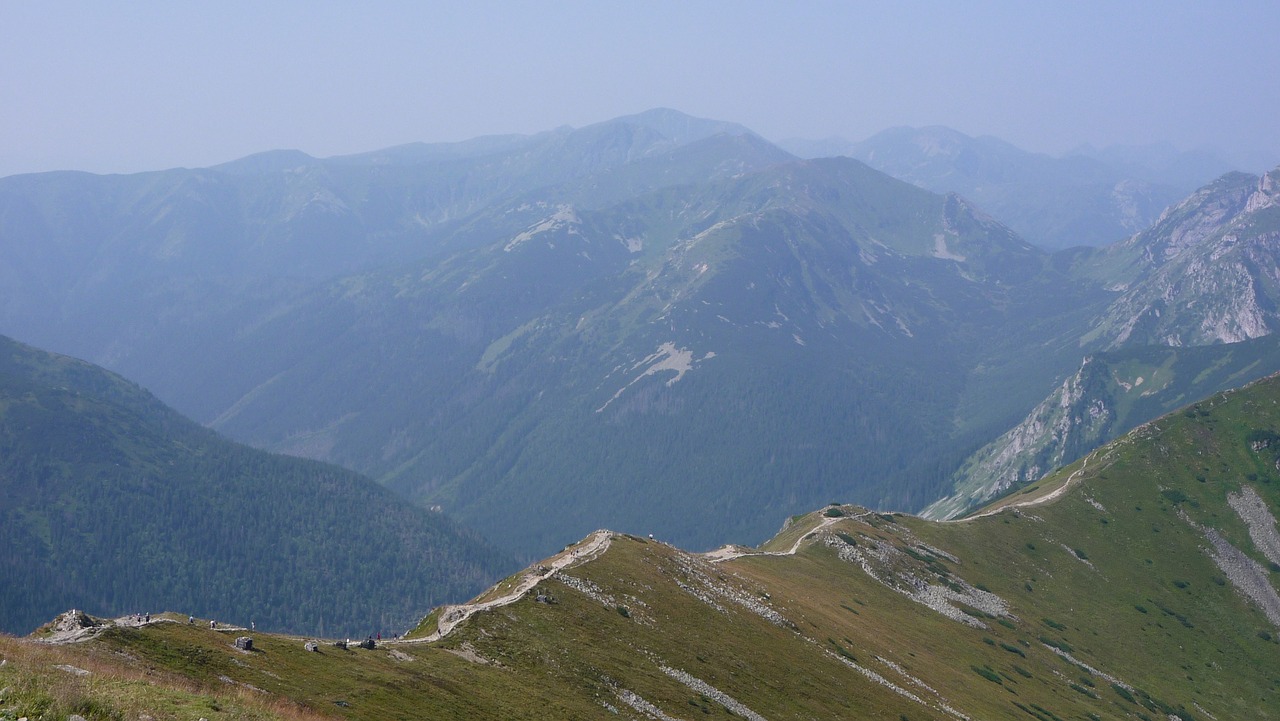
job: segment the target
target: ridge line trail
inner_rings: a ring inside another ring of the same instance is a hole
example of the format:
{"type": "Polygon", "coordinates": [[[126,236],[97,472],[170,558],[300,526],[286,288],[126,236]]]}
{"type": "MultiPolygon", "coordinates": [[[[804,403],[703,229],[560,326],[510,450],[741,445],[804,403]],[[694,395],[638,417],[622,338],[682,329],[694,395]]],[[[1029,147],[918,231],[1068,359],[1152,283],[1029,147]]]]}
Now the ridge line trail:
{"type": "Polygon", "coordinates": [[[734,546],[728,545],[701,555],[713,564],[748,556],[789,556],[797,553],[802,542],[813,536],[826,527],[842,520],[863,518],[875,512],[868,510],[858,514],[847,516],[824,517],[820,523],[809,531],[801,535],[787,551],[733,551],[734,546]]]}
{"type": "MultiPolygon", "coordinates": [[[[994,515],[1008,509],[1028,507],[1045,504],[1062,496],[1068,491],[1076,479],[1087,469],[1089,462],[1096,454],[1091,454],[1084,457],[1081,467],[1072,473],[1062,485],[1047,494],[1028,500],[1006,504],[982,513],[962,518],[945,520],[941,523],[962,523],[994,515]]],[[[1102,456],[1103,461],[1110,455],[1109,451],[1102,456]]]]}
{"type": "Polygon", "coordinates": [[[402,639],[390,642],[396,644],[411,644],[435,642],[444,638],[458,625],[476,613],[511,604],[522,598],[535,586],[561,570],[577,563],[590,560],[604,552],[610,544],[613,533],[607,530],[598,530],[570,550],[559,555],[546,566],[538,565],[524,575],[516,586],[508,594],[483,602],[444,606],[437,622],[437,629],[426,637],[411,639],[402,639]]]}

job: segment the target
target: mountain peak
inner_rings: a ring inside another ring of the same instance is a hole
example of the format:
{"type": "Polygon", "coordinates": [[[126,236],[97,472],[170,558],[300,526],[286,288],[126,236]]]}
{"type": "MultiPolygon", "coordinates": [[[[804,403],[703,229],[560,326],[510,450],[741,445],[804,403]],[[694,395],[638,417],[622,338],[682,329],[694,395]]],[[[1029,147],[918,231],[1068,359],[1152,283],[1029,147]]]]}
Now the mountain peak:
{"type": "Polygon", "coordinates": [[[278,172],[289,170],[302,166],[310,166],[321,162],[315,158],[300,150],[292,149],[282,149],[260,152],[215,166],[212,169],[231,174],[251,175],[278,172]]]}
{"type": "Polygon", "coordinates": [[[753,131],[737,123],[695,117],[670,108],[655,108],[640,113],[616,118],[605,123],[625,123],[639,125],[656,131],[677,145],[683,145],[721,133],[732,135],[756,135],[753,131]]]}

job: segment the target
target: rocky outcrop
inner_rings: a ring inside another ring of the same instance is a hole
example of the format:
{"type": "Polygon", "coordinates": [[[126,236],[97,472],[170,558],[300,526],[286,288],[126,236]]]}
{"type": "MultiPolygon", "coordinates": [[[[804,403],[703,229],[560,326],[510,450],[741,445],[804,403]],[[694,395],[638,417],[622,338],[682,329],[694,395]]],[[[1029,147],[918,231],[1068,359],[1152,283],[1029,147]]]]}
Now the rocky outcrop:
{"type": "Polygon", "coordinates": [[[1088,356],[1076,374],[1068,378],[1020,423],[970,457],[954,476],[955,492],[931,504],[920,515],[938,520],[952,518],[1012,488],[1033,482],[1055,469],[1069,463],[1109,438],[1116,421],[1115,404],[1109,392],[1103,364],[1088,356]]]}
{"type": "Polygon", "coordinates": [[[1108,349],[1137,344],[1182,346],[1237,342],[1266,335],[1280,327],[1280,205],[1280,168],[1261,178],[1240,173],[1228,174],[1167,211],[1154,226],[1109,249],[1095,262],[1119,296],[1101,313],[1083,344],[1108,349]]]}

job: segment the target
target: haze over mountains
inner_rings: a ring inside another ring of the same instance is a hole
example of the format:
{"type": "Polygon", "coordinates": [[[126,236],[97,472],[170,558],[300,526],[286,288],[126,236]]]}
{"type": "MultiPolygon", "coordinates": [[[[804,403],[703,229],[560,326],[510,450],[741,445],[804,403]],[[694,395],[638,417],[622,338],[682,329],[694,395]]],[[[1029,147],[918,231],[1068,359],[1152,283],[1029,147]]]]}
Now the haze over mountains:
{"type": "Polygon", "coordinates": [[[0,178],[0,330],[30,343],[92,360],[138,381],[181,411],[243,442],[352,467],[420,503],[437,504],[511,551],[538,556],[601,526],[655,534],[695,548],[764,539],[780,518],[838,498],[880,508],[919,509],[955,490],[967,456],[1017,424],[1094,353],[1153,345],[1217,343],[1265,336],[1274,328],[1274,175],[1213,178],[1147,232],[1125,239],[1192,191],[1182,171],[1165,179],[1104,157],[1052,160],[936,129],[884,134],[866,154],[920,184],[964,181],[939,195],[849,158],[801,159],[734,124],[658,110],[582,128],[440,145],[413,145],[328,160],[277,151],[210,168],[115,176],[56,173],[0,178]],[[1030,218],[1042,220],[1033,239],[1010,229],[1030,218]],[[1178,284],[1196,266],[1207,281],[1178,284]],[[1044,249],[1108,242],[1108,248],[1044,249]]]}
{"type": "Polygon", "coordinates": [[[1180,152],[1166,145],[1098,150],[1087,146],[1061,157],[1027,152],[997,138],[986,136],[974,138],[944,127],[894,128],[857,143],[835,139],[826,141],[785,140],[781,146],[802,157],[845,155],[856,158],[879,170],[937,192],[957,192],[1005,222],[1028,241],[1051,250],[1078,245],[1105,246],[1151,225],[1164,209],[1212,179],[1237,168],[1228,161],[1207,152],[1180,152]]]}

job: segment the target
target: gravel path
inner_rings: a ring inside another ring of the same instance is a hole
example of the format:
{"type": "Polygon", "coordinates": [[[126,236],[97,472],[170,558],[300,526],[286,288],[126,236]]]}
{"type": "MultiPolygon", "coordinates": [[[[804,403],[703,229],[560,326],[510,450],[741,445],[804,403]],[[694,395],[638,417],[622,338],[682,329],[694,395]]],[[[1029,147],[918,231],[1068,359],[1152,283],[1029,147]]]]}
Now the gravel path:
{"type": "Polygon", "coordinates": [[[606,530],[597,530],[578,545],[545,563],[535,566],[524,575],[512,591],[500,597],[477,603],[445,606],[437,622],[437,630],[428,636],[417,639],[404,639],[394,643],[425,643],[437,641],[445,637],[458,625],[476,613],[511,604],[522,598],[539,583],[563,569],[594,558],[604,552],[610,544],[613,534],[606,530]]]}

